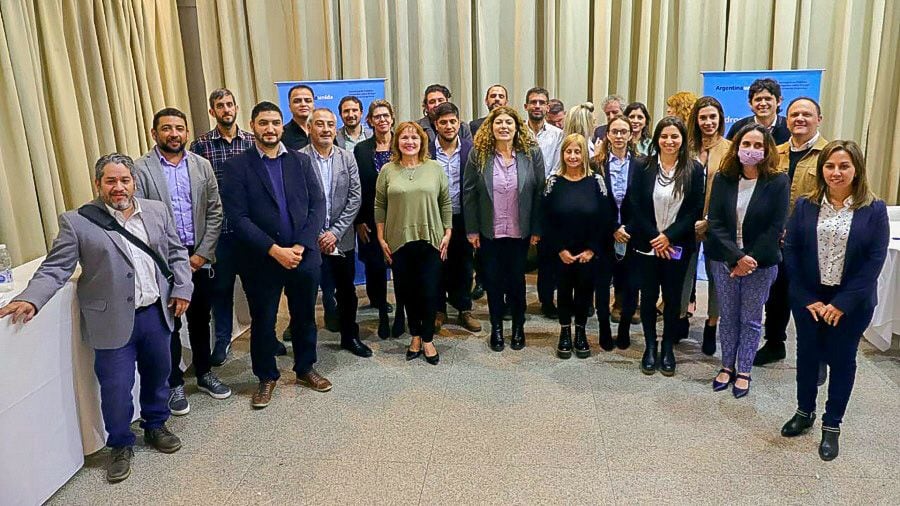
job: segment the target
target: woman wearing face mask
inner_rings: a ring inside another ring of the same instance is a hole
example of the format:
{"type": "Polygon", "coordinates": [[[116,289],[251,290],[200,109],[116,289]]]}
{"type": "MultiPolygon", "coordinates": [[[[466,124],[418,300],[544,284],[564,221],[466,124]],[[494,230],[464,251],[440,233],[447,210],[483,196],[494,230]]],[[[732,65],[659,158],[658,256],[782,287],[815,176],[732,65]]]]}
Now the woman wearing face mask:
{"type": "MultiPolygon", "coordinates": [[[[698,241],[704,241],[707,235],[708,223],[709,203],[715,176],[732,143],[724,138],[724,113],[720,102],[713,97],[704,96],[697,101],[691,111],[689,126],[689,139],[692,156],[703,165],[706,183],[706,192],[703,216],[695,225],[695,232],[698,241]]],[[[708,255],[705,255],[705,265],[708,281],[708,318],[705,323],[703,335],[702,352],[711,357],[716,352],[716,332],[719,318],[718,307],[714,278],[710,274],[712,268],[708,255]]],[[[695,289],[697,259],[693,258],[688,277],[692,283],[686,284],[682,299],[682,313],[686,312],[695,289]]],[[[682,330],[682,337],[687,333],[682,330]]]]}
{"type": "Polygon", "coordinates": [[[657,368],[666,376],[674,375],[676,364],[674,353],[674,331],[679,319],[680,298],[687,268],[687,260],[696,247],[694,236],[694,223],[701,217],[704,191],[702,165],[690,159],[684,122],[675,117],[665,117],[656,126],[653,138],[655,153],[649,159],[647,169],[637,173],[628,199],[629,213],[625,226],[630,235],[642,280],[641,291],[641,318],[646,344],[646,348],[641,363],[641,370],[646,374],[654,374],[657,368]],[[664,328],[661,355],[657,344],[655,304],[661,289],[664,306],[664,328]]]}
{"type": "Polygon", "coordinates": [[[606,349],[612,349],[608,313],[608,288],[611,271],[610,266],[612,254],[613,209],[606,183],[601,174],[594,173],[589,163],[585,138],[579,134],[571,134],[562,141],[559,169],[547,179],[543,199],[543,238],[558,256],[559,262],[557,267],[559,274],[557,291],[560,328],[557,356],[564,359],[571,358],[573,348],[578,359],[591,356],[585,328],[592,297],[595,290],[595,277],[606,280],[606,302],[597,302],[598,312],[605,312],[605,336],[602,316],[600,330],[600,343],[606,349]],[[573,345],[571,326],[573,315],[575,322],[575,336],[573,345]]]}
{"type": "Polygon", "coordinates": [[[868,187],[865,162],[861,149],[855,142],[836,140],[827,144],[818,156],[815,192],[798,200],[787,227],[784,254],[790,285],[790,304],[797,330],[797,411],[780,432],[785,437],[799,436],[811,428],[815,418],[819,361],[826,361],[829,371],[827,401],[822,419],[822,437],[819,448],[820,459],[828,461],[838,457],[840,426],[852,391],[856,369],[856,356],[861,335],[870,324],[877,302],[877,283],[886,257],[890,231],[885,203],[875,197],[868,187]]]}
{"type": "Polygon", "coordinates": [[[636,154],[645,157],[649,155],[652,145],[652,140],[650,128],[651,118],[645,104],[638,102],[633,102],[626,107],[623,113],[630,123],[632,132],[632,143],[636,154]]]}
{"type": "MultiPolygon", "coordinates": [[[[636,255],[630,242],[631,236],[630,231],[625,224],[629,222],[629,208],[626,204],[635,179],[635,175],[646,167],[646,159],[633,153],[632,132],[632,124],[623,115],[616,115],[608,122],[606,134],[594,161],[599,166],[610,191],[614,223],[613,232],[615,257],[612,261],[612,273],[615,297],[612,310],[612,321],[619,324],[615,345],[621,349],[627,349],[630,345],[630,324],[641,322],[633,319],[636,312],[640,282],[635,274],[639,269],[635,261],[636,255]]],[[[604,330],[609,328],[609,315],[601,308],[608,307],[609,287],[608,279],[598,278],[596,302],[600,327],[600,346],[607,351],[613,347],[613,341],[604,339],[604,330]]]]}
{"type": "Polygon", "coordinates": [[[722,346],[722,367],[712,384],[713,391],[725,390],[733,380],[733,397],[739,398],[748,394],[751,378],[750,374],[761,334],[763,309],[770,288],[776,277],[781,254],[779,243],[789,204],[790,185],[787,173],[777,171],[778,161],[777,146],[764,126],[750,124],[738,132],[715,177],[709,207],[709,231],[705,246],[716,288],[720,310],[719,338],[722,346]]]}
{"type": "Polygon", "coordinates": [[[511,349],[519,350],[525,347],[525,266],[529,244],[536,244],[540,239],[540,205],[545,181],[544,162],[540,149],[515,109],[501,105],[491,111],[476,134],[464,173],[463,208],[468,238],[473,247],[480,250],[491,324],[490,346],[493,351],[502,351],[505,345],[503,334],[503,319],[506,303],[510,306],[512,317],[511,349]]]}
{"type": "Polygon", "coordinates": [[[376,181],[374,212],[378,240],[387,263],[392,266],[395,277],[395,287],[405,303],[410,332],[412,336],[406,355],[407,360],[412,360],[423,354],[428,363],[435,365],[439,363],[439,354],[433,342],[435,317],[437,309],[442,262],[446,257],[452,229],[452,205],[449,193],[449,181],[442,167],[428,157],[428,136],[416,122],[403,122],[396,128],[391,145],[391,161],[382,168],[376,181]]]}

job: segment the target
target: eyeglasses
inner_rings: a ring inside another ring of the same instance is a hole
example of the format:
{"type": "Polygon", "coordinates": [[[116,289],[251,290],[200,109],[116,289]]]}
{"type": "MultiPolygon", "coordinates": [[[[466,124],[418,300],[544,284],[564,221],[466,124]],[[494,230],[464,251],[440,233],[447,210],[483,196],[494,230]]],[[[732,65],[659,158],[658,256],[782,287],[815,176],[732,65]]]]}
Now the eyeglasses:
{"type": "Polygon", "coordinates": [[[621,130],[617,129],[615,130],[611,130],[609,131],[610,135],[614,136],[615,137],[624,137],[630,134],[630,130],[624,129],[621,130]]]}
{"type": "Polygon", "coordinates": [[[374,120],[381,120],[390,119],[392,115],[388,114],[377,114],[379,115],[375,115],[371,118],[374,120]]]}

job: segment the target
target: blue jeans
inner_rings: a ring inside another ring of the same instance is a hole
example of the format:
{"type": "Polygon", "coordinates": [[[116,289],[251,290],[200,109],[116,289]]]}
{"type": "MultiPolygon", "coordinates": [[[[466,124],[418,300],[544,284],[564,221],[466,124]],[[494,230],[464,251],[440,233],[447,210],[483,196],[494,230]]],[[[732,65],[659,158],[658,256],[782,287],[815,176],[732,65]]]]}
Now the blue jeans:
{"type": "Polygon", "coordinates": [[[136,310],[132,334],[128,343],[121,348],[95,351],[94,369],[100,385],[101,410],[107,435],[107,446],[116,448],[135,445],[135,436],[130,427],[134,411],[132,393],[135,377],[135,361],[140,375],[141,387],[140,391],[141,427],[145,429],[160,428],[169,417],[170,413],[167,402],[169,393],[168,380],[170,372],[170,331],[165,321],[162,305],[158,302],[150,306],[136,310]]]}

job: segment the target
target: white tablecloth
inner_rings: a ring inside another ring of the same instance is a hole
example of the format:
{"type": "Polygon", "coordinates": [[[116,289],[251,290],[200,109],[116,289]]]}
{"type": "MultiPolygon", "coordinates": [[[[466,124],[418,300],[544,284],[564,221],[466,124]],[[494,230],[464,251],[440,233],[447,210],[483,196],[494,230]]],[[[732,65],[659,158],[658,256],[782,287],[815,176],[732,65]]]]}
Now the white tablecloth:
{"type": "MultiPolygon", "coordinates": [[[[0,321],[0,506],[41,504],[65,483],[83,464],[83,456],[104,448],[106,436],[99,407],[99,386],[93,371],[94,351],[81,340],[80,318],[75,291],[76,274],[27,325],[12,324],[8,317],[0,321]]],[[[0,306],[24,289],[43,257],[14,269],[14,291],[0,294],[0,306]]],[[[243,291],[238,280],[235,291],[235,322],[233,335],[237,336],[249,327],[249,313],[243,291]]],[[[187,328],[183,325],[182,340],[187,348],[187,328]]],[[[133,399],[138,400],[138,380],[133,399]]],[[[136,405],[135,418],[140,413],[136,405]]]]}
{"type": "Polygon", "coordinates": [[[891,239],[884,267],[879,277],[877,290],[878,302],[869,328],[865,331],[864,336],[868,341],[881,351],[887,351],[890,347],[894,334],[900,334],[900,221],[892,221],[890,225],[891,229],[891,239]]]}

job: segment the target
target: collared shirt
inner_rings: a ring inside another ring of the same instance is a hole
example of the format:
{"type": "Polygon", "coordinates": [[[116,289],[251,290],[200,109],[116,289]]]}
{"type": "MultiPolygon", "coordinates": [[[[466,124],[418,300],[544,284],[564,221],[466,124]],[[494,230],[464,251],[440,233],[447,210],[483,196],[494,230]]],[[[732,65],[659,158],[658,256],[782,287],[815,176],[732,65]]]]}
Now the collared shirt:
{"type": "Polygon", "coordinates": [[[613,196],[615,200],[618,210],[618,221],[621,222],[621,209],[627,189],[630,173],[630,168],[631,154],[626,151],[626,155],[622,160],[611,152],[609,154],[609,162],[608,164],[613,196]]]}
{"type": "Polygon", "coordinates": [[[445,153],[441,147],[439,140],[436,138],[434,144],[436,161],[441,165],[449,180],[449,190],[452,206],[452,213],[457,214],[461,213],[460,191],[460,180],[461,176],[460,163],[460,158],[461,144],[457,136],[455,151],[449,154],[445,153]]]}
{"type": "Polygon", "coordinates": [[[517,161],[515,157],[507,164],[499,153],[494,153],[493,176],[494,238],[521,238],[519,222],[517,161]]]}
{"type": "Polygon", "coordinates": [[[187,154],[185,153],[177,164],[173,165],[161,154],[158,148],[154,148],[164,171],[169,192],[177,235],[185,246],[195,246],[194,228],[192,212],[192,201],[190,179],[190,175],[188,171],[187,154]]]}
{"type": "Polygon", "coordinates": [[[288,153],[283,143],[279,143],[278,151],[275,158],[270,158],[256,145],[257,151],[263,162],[266,170],[272,184],[279,210],[279,236],[275,242],[282,246],[290,245],[293,240],[293,231],[292,222],[287,205],[286,193],[285,189],[282,164],[283,156],[288,153]]]}
{"type": "Polygon", "coordinates": [[[293,119],[284,125],[282,139],[282,143],[287,147],[291,149],[298,150],[308,145],[310,141],[308,133],[295,121],[293,119]]]}
{"type": "Polygon", "coordinates": [[[326,218],[323,227],[326,231],[330,227],[331,223],[332,193],[333,171],[333,162],[335,154],[335,150],[332,146],[330,153],[327,157],[322,157],[317,150],[313,149],[313,160],[316,164],[325,196],[326,204],[326,218]]]}
{"type": "Polygon", "coordinates": [[[820,138],[821,134],[817,130],[817,133],[808,141],[799,147],[795,147],[793,140],[792,138],[789,145],[790,151],[795,152],[805,152],[810,150],[820,138]]]}
{"type": "Polygon", "coordinates": [[[373,135],[373,131],[361,125],[360,131],[360,135],[355,137],[351,136],[347,131],[346,126],[338,129],[335,140],[338,146],[351,152],[352,153],[356,145],[360,142],[369,138],[373,135]]]}
{"type": "Polygon", "coordinates": [[[843,207],[836,209],[825,195],[821,203],[817,224],[818,260],[821,284],[831,286],[837,286],[841,284],[845,262],[847,245],[854,212],[850,207],[854,201],[851,195],[843,201],[843,207]]]}
{"type": "Polygon", "coordinates": [[[550,124],[545,121],[540,129],[534,134],[543,156],[545,177],[546,178],[556,171],[559,161],[561,145],[564,136],[562,130],[550,124]]]}
{"type": "MultiPolygon", "coordinates": [[[[666,185],[662,184],[662,178],[657,176],[653,191],[654,210],[657,228],[661,233],[673,224],[681,207],[684,197],[683,193],[676,196],[674,191],[677,183],[674,181],[666,185]]],[[[667,173],[660,165],[658,169],[666,177],[673,177],[675,173],[675,168],[671,173],[667,173]]]]}
{"type": "MultiPolygon", "coordinates": [[[[157,267],[152,257],[124,238],[122,239],[131,258],[134,269],[134,299],[135,309],[148,306],[156,302],[160,297],[160,292],[156,274],[157,267]]],[[[124,213],[106,205],[106,209],[116,220],[121,226],[146,244],[150,244],[149,237],[142,218],[142,211],[138,199],[133,199],[134,210],[129,218],[125,218],[124,213]]]]}
{"type": "MultiPolygon", "coordinates": [[[[236,127],[236,134],[229,143],[216,128],[197,137],[191,144],[189,150],[207,159],[212,167],[220,189],[222,187],[224,175],[223,168],[225,161],[255,146],[253,134],[236,127]]],[[[221,234],[227,234],[232,232],[230,225],[223,216],[221,234]]]]}

